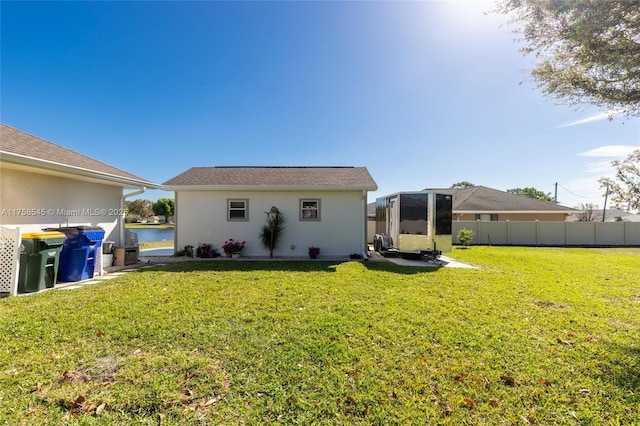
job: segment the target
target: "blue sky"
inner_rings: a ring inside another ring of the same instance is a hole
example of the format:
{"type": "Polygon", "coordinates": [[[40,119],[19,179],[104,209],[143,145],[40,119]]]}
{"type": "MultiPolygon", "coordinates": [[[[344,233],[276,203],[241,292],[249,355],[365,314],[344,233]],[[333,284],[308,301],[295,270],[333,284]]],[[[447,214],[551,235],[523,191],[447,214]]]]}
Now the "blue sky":
{"type": "MultiPolygon", "coordinates": [[[[493,7],[489,1],[358,2],[145,2],[1,2],[1,116],[2,122],[160,184],[193,166],[260,165],[310,166],[350,165],[367,167],[380,188],[369,199],[389,193],[433,187],[448,187],[461,180],[502,190],[531,186],[552,194],[557,181],[559,202],[572,207],[591,202],[603,206],[603,193],[596,180],[611,173],[610,160],[623,158],[640,144],[640,120],[615,117],[611,122],[601,110],[589,107],[576,110],[542,96],[526,71],[532,68],[531,58],[523,57],[505,16],[483,13],[493,7]]],[[[142,196],[152,200],[172,194],[151,190],[142,196]]]]}

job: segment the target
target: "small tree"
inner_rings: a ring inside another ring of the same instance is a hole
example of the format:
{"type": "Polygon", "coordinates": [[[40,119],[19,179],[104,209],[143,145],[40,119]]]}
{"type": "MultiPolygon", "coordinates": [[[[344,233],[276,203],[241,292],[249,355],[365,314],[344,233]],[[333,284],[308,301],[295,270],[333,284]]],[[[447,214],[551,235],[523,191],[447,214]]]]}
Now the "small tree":
{"type": "Polygon", "coordinates": [[[468,248],[468,247],[472,240],[474,235],[474,231],[464,228],[458,231],[457,235],[457,239],[459,242],[464,248],[468,248]]]}
{"type": "Polygon", "coordinates": [[[145,218],[153,216],[152,202],[148,200],[142,199],[138,199],[131,201],[125,201],[125,205],[129,214],[134,214],[140,216],[141,218],[145,218]]]}
{"type": "Polygon", "coordinates": [[[262,226],[260,234],[261,243],[270,253],[270,258],[273,258],[273,252],[277,245],[284,229],[284,224],[285,220],[284,217],[274,205],[268,213],[267,211],[267,219],[266,224],[262,226]]]}
{"type": "Polygon", "coordinates": [[[459,182],[452,184],[450,188],[453,189],[465,189],[473,187],[475,187],[476,186],[472,183],[467,181],[462,181],[460,182],[459,182]]]}
{"type": "Polygon", "coordinates": [[[628,155],[625,160],[615,160],[610,163],[616,168],[616,173],[615,178],[601,178],[599,182],[602,188],[606,188],[614,205],[620,208],[624,206],[629,210],[636,210],[640,209],[640,149],[637,149],[628,155]]]}
{"type": "Polygon", "coordinates": [[[173,198],[161,198],[152,204],[152,208],[155,215],[161,215],[167,217],[174,216],[174,210],[175,204],[173,198]]]}
{"type": "Polygon", "coordinates": [[[578,209],[582,211],[576,215],[578,222],[592,222],[597,221],[597,215],[599,207],[597,204],[589,203],[585,203],[587,204],[582,204],[578,209]]]}
{"type": "Polygon", "coordinates": [[[527,197],[544,201],[551,202],[552,198],[550,193],[545,193],[533,187],[528,187],[524,188],[507,189],[506,192],[517,195],[527,197]]]}
{"type": "Polygon", "coordinates": [[[134,214],[128,213],[125,217],[125,223],[137,223],[140,217],[138,214],[134,214]]]}

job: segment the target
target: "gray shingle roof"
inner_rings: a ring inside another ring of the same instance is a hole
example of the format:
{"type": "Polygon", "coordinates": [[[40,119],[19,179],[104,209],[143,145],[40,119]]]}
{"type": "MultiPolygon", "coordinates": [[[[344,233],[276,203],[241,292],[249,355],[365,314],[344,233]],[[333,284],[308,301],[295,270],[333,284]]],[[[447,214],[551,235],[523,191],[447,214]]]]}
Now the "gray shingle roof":
{"type": "MultiPolygon", "coordinates": [[[[489,213],[506,212],[558,213],[577,213],[579,210],[564,206],[513,194],[498,190],[482,186],[477,186],[464,189],[440,188],[427,188],[423,190],[453,195],[453,200],[452,211],[457,212],[489,213]]],[[[369,216],[375,216],[375,202],[367,204],[367,211],[369,216]]]]}
{"type": "Polygon", "coordinates": [[[158,186],[137,176],[81,154],[9,126],[4,124],[0,124],[0,153],[4,153],[17,155],[31,159],[43,160],[42,166],[45,167],[47,163],[55,163],[74,168],[83,169],[102,174],[112,175],[121,178],[128,179],[150,184],[152,186],[158,186]]]}
{"type": "Polygon", "coordinates": [[[365,167],[194,167],[167,181],[163,185],[168,187],[172,186],[215,187],[307,187],[345,189],[362,189],[373,190],[377,189],[377,185],[365,167]]]}
{"type": "Polygon", "coordinates": [[[572,208],[552,203],[510,193],[482,186],[475,186],[470,188],[460,189],[443,188],[437,189],[424,189],[453,195],[453,211],[480,212],[503,212],[516,211],[521,212],[525,211],[540,212],[567,212],[578,211],[572,208]]]}

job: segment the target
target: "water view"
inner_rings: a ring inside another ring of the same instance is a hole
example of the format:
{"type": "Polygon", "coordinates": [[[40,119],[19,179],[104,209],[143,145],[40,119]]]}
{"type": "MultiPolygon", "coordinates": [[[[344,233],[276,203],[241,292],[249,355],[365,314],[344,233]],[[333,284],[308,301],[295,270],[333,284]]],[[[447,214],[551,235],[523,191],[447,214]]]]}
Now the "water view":
{"type": "MultiPolygon", "coordinates": [[[[130,230],[138,235],[138,242],[153,242],[166,241],[170,242],[174,240],[174,228],[136,228],[130,230]]],[[[167,244],[171,246],[171,243],[167,244]]]]}

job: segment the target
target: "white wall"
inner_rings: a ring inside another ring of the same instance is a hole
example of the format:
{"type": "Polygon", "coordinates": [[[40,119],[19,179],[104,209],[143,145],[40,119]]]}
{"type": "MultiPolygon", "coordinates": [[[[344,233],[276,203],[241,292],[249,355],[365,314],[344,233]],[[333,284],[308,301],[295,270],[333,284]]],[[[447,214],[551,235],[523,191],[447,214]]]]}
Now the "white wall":
{"type": "Polygon", "coordinates": [[[228,238],[247,242],[242,254],[248,256],[269,256],[269,251],[261,246],[259,235],[261,228],[266,222],[267,217],[266,213],[275,205],[286,219],[282,238],[274,252],[274,256],[307,256],[309,246],[316,246],[321,249],[320,256],[341,256],[356,253],[361,254],[365,246],[365,210],[366,196],[362,191],[300,192],[265,192],[253,191],[249,192],[227,191],[177,191],[176,196],[176,249],[180,250],[186,245],[196,245],[200,243],[211,243],[222,254],[221,247],[228,238]],[[227,221],[227,199],[249,199],[249,218],[247,222],[227,221]],[[299,221],[299,199],[320,199],[320,221],[299,221]]]}
{"type": "Polygon", "coordinates": [[[121,187],[80,181],[62,177],[38,174],[13,169],[1,168],[0,173],[0,224],[6,226],[20,226],[23,233],[40,231],[44,228],[72,225],[87,225],[100,226],[105,229],[105,239],[119,242],[118,222],[120,210],[121,187]]]}

